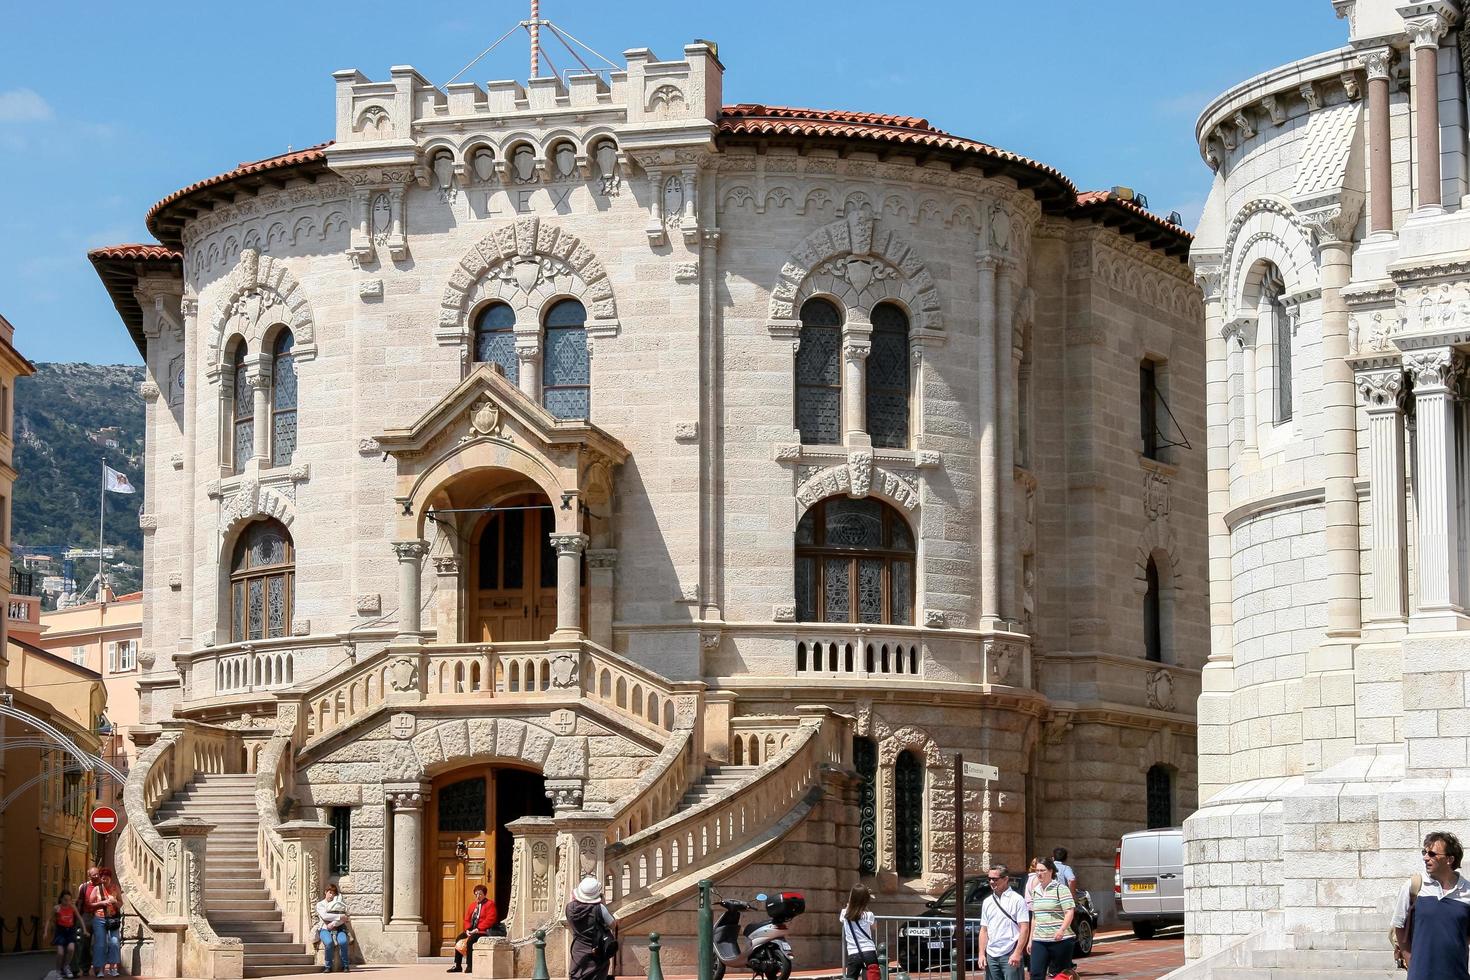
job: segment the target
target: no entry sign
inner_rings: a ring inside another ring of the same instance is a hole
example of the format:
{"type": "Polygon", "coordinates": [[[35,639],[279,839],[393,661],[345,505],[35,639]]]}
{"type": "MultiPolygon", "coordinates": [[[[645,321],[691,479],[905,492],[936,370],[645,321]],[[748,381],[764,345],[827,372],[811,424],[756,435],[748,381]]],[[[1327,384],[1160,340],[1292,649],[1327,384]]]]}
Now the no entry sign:
{"type": "Polygon", "coordinates": [[[98,806],[92,813],[90,819],[91,830],[99,834],[106,835],[116,829],[118,824],[118,815],[113,808],[106,806],[98,806]]]}

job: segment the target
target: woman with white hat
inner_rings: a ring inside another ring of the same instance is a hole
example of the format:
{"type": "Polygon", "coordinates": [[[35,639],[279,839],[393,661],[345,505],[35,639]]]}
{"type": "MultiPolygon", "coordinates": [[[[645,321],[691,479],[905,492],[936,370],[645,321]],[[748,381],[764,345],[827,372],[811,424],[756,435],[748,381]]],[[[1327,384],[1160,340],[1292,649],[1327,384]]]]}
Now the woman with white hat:
{"type": "Polygon", "coordinates": [[[602,884],[597,878],[589,876],[582,879],[574,890],[572,899],[566,907],[566,917],[573,936],[570,952],[569,980],[607,980],[609,964],[619,948],[615,937],[616,920],[603,903],[602,884]]]}

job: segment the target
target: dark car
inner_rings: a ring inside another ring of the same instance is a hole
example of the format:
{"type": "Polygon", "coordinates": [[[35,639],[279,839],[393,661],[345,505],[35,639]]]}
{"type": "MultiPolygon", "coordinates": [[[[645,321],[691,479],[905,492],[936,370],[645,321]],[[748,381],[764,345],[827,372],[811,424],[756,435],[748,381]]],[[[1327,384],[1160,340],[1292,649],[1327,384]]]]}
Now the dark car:
{"type": "MultiPolygon", "coordinates": [[[[897,940],[897,958],[902,968],[909,973],[949,972],[952,968],[954,944],[955,890],[953,885],[937,898],[928,902],[922,914],[899,925],[897,940]]],[[[978,948],[979,919],[982,901],[991,893],[985,877],[972,877],[965,880],[965,957],[967,970],[982,970],[978,948]]],[[[1094,934],[1099,916],[1093,907],[1088,892],[1078,891],[1077,913],[1074,917],[1073,928],[1076,935],[1075,955],[1086,956],[1092,951],[1094,934]]],[[[1019,894],[1024,892],[1025,876],[1011,878],[1010,887],[1019,894]]]]}

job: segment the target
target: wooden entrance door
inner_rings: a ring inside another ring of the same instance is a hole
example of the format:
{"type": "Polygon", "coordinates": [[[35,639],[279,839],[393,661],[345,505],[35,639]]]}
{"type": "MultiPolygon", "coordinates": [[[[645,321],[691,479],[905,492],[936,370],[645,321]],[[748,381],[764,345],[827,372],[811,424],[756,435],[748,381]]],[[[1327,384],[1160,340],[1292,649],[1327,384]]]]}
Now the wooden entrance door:
{"type": "Polygon", "coordinates": [[[554,529],[554,513],[543,497],[518,497],[498,505],[481,524],[477,540],[476,580],[472,584],[472,634],[481,642],[510,642],[548,639],[556,625],[556,554],[549,537],[554,529]]]}
{"type": "Polygon", "coordinates": [[[430,796],[432,808],[430,841],[431,869],[430,919],[431,944],[441,956],[452,953],[455,938],[462,929],[462,916],[473,900],[473,889],[478,883],[494,889],[496,841],[495,800],[492,770],[487,766],[468,770],[460,770],[436,781],[430,796]]]}

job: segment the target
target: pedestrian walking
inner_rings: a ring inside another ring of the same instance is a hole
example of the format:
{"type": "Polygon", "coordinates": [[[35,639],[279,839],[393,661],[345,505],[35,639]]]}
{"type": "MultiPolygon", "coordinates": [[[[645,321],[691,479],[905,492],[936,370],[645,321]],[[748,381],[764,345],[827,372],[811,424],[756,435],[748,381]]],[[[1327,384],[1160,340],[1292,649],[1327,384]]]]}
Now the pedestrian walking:
{"type": "Polygon", "coordinates": [[[111,869],[98,867],[96,877],[81,888],[84,898],[82,904],[84,921],[91,935],[92,973],[98,977],[113,977],[121,975],[121,933],[123,925],[122,896],[111,869]]]}
{"type": "Polygon", "coordinates": [[[574,890],[573,897],[566,907],[565,914],[573,936],[570,952],[569,980],[607,980],[609,964],[617,953],[616,920],[603,903],[601,882],[590,876],[582,879],[574,890]]]}
{"type": "Polygon", "coordinates": [[[75,975],[70,965],[76,951],[77,941],[80,930],[79,911],[73,902],[73,896],[68,892],[63,892],[59,895],[51,920],[51,941],[56,947],[56,970],[63,978],[71,978],[75,975]]]}
{"type": "Polygon", "coordinates": [[[980,913],[981,923],[977,946],[983,951],[986,980],[1023,980],[1023,953],[1029,940],[1031,925],[1031,915],[1024,897],[1011,889],[1009,871],[1004,865],[996,865],[986,874],[991,893],[982,902],[980,913]]]}
{"type": "Polygon", "coordinates": [[[341,972],[349,972],[349,938],[348,925],[350,917],[337,886],[329,883],[325,886],[323,899],[316,903],[315,910],[319,938],[324,950],[324,963],[321,973],[331,973],[335,949],[341,972]]]}
{"type": "Polygon", "coordinates": [[[879,969],[874,937],[875,915],[868,909],[873,895],[866,886],[859,884],[852,887],[845,910],[839,914],[839,927],[842,931],[844,955],[845,973],[847,980],[877,980],[879,969]]]}
{"type": "Polygon", "coordinates": [[[73,971],[77,976],[93,976],[92,959],[92,925],[97,911],[90,904],[90,896],[102,892],[92,890],[92,886],[100,886],[101,867],[93,866],[87,869],[85,881],[78,887],[75,898],[75,904],[80,914],[78,950],[73,962],[73,971]]]}
{"type": "Polygon", "coordinates": [[[475,900],[466,911],[464,930],[456,938],[454,964],[446,973],[472,972],[473,948],[476,941],[487,935],[499,920],[497,908],[494,902],[488,898],[488,888],[483,884],[477,884],[473,890],[475,900]]]}
{"type": "Polygon", "coordinates": [[[1052,858],[1056,868],[1057,879],[1070,890],[1075,900],[1078,889],[1076,875],[1073,869],[1066,863],[1069,851],[1064,847],[1058,847],[1053,850],[1052,858]]]}
{"type": "Polygon", "coordinates": [[[1425,874],[1416,874],[1401,887],[1392,920],[1396,958],[1408,968],[1408,980],[1470,980],[1470,884],[1459,870],[1464,854],[1462,844],[1454,833],[1435,831],[1424,837],[1421,853],[1425,874]]]}
{"type": "Polygon", "coordinates": [[[1031,980],[1042,980],[1055,976],[1072,976],[1072,950],[1074,939],[1071,926],[1075,913],[1075,902],[1070,890],[1057,879],[1055,861],[1050,858],[1037,858],[1037,881],[1031,897],[1032,907],[1032,930],[1029,945],[1031,980]]]}

